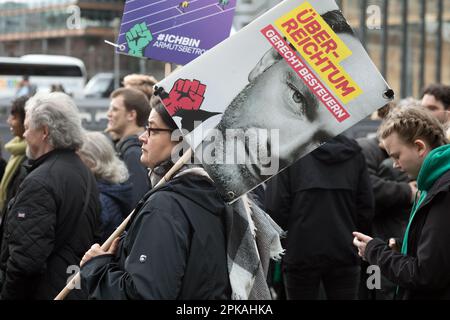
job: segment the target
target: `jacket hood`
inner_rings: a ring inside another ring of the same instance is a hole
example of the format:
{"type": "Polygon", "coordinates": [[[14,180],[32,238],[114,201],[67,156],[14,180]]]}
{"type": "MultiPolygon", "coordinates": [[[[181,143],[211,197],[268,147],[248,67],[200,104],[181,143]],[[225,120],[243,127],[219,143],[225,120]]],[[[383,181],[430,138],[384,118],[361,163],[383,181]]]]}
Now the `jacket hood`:
{"type": "Polygon", "coordinates": [[[339,135],[326,143],[312,152],[311,155],[317,159],[324,162],[329,163],[337,163],[345,161],[353,157],[361,151],[361,149],[356,141],[348,138],[343,135],[339,135]]]}
{"type": "Polygon", "coordinates": [[[169,190],[187,198],[206,210],[214,214],[219,214],[225,210],[225,204],[212,182],[208,178],[194,174],[186,173],[171,180],[160,188],[160,190],[169,190]]]}
{"type": "Polygon", "coordinates": [[[99,193],[104,194],[114,199],[120,206],[125,212],[130,212],[132,208],[131,205],[131,199],[133,199],[132,186],[129,182],[127,182],[120,184],[112,184],[107,182],[103,180],[99,180],[97,183],[99,193]]]}
{"type": "Polygon", "coordinates": [[[445,145],[431,151],[427,156],[424,161],[421,168],[417,179],[418,189],[421,190],[429,190],[438,179],[446,172],[450,169],[450,145],[445,145]]]}

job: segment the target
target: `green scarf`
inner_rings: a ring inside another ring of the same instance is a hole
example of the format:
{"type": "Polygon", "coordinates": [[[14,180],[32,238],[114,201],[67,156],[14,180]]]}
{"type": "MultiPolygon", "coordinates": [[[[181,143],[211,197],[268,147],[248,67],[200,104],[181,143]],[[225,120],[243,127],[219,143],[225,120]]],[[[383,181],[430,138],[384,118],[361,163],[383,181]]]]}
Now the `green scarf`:
{"type": "Polygon", "coordinates": [[[408,247],[407,245],[410,227],[416,213],[418,209],[425,199],[429,191],[435,182],[445,173],[450,169],[450,145],[445,145],[431,151],[426,157],[420,170],[417,180],[418,192],[420,192],[420,196],[417,200],[417,193],[416,195],[416,199],[412,209],[410,217],[405,233],[401,250],[402,254],[406,255],[408,251],[408,247]]]}
{"type": "Polygon", "coordinates": [[[0,212],[3,210],[5,203],[7,195],[7,191],[10,183],[20,165],[25,157],[26,143],[24,139],[19,137],[15,137],[5,145],[5,150],[7,150],[11,155],[6,166],[4,174],[0,183],[0,212]]]}

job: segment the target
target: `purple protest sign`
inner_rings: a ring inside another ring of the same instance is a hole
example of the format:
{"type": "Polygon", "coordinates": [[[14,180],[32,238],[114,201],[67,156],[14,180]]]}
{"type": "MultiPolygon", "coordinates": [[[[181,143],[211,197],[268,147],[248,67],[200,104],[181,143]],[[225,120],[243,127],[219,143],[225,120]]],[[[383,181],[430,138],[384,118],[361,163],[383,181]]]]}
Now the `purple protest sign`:
{"type": "Polygon", "coordinates": [[[193,60],[228,37],[231,29],[236,4],[236,0],[194,0],[190,1],[176,0],[126,0],[118,41],[119,45],[116,52],[141,57],[184,65],[193,60]]]}

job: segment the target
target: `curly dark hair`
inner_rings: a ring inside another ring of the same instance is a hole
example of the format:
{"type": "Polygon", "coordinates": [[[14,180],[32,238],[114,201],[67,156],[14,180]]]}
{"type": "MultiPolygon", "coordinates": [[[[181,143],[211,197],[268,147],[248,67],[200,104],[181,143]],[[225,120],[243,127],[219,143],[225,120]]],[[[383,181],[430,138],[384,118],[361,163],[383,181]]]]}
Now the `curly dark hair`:
{"type": "Polygon", "coordinates": [[[426,94],[434,96],[436,100],[441,101],[447,111],[450,107],[450,86],[445,85],[441,84],[431,84],[425,88],[423,92],[422,97],[426,94]]]}
{"type": "Polygon", "coordinates": [[[12,115],[20,118],[22,123],[24,122],[25,118],[25,105],[27,101],[30,98],[27,96],[22,96],[12,101],[10,114],[12,115]]]}

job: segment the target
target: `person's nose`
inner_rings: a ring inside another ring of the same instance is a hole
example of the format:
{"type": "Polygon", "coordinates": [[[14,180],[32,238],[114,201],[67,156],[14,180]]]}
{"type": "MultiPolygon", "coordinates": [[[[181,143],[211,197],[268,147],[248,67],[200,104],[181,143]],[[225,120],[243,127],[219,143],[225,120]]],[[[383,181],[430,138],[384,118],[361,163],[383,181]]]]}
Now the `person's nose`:
{"type": "Polygon", "coordinates": [[[12,126],[12,118],[10,115],[7,119],[7,121],[8,125],[12,126]]]}
{"type": "Polygon", "coordinates": [[[147,141],[148,135],[147,130],[143,132],[139,137],[139,141],[144,144],[148,142],[147,141]]]}
{"type": "Polygon", "coordinates": [[[393,168],[397,168],[395,169],[400,168],[400,165],[397,160],[394,160],[393,164],[393,168]]]}

